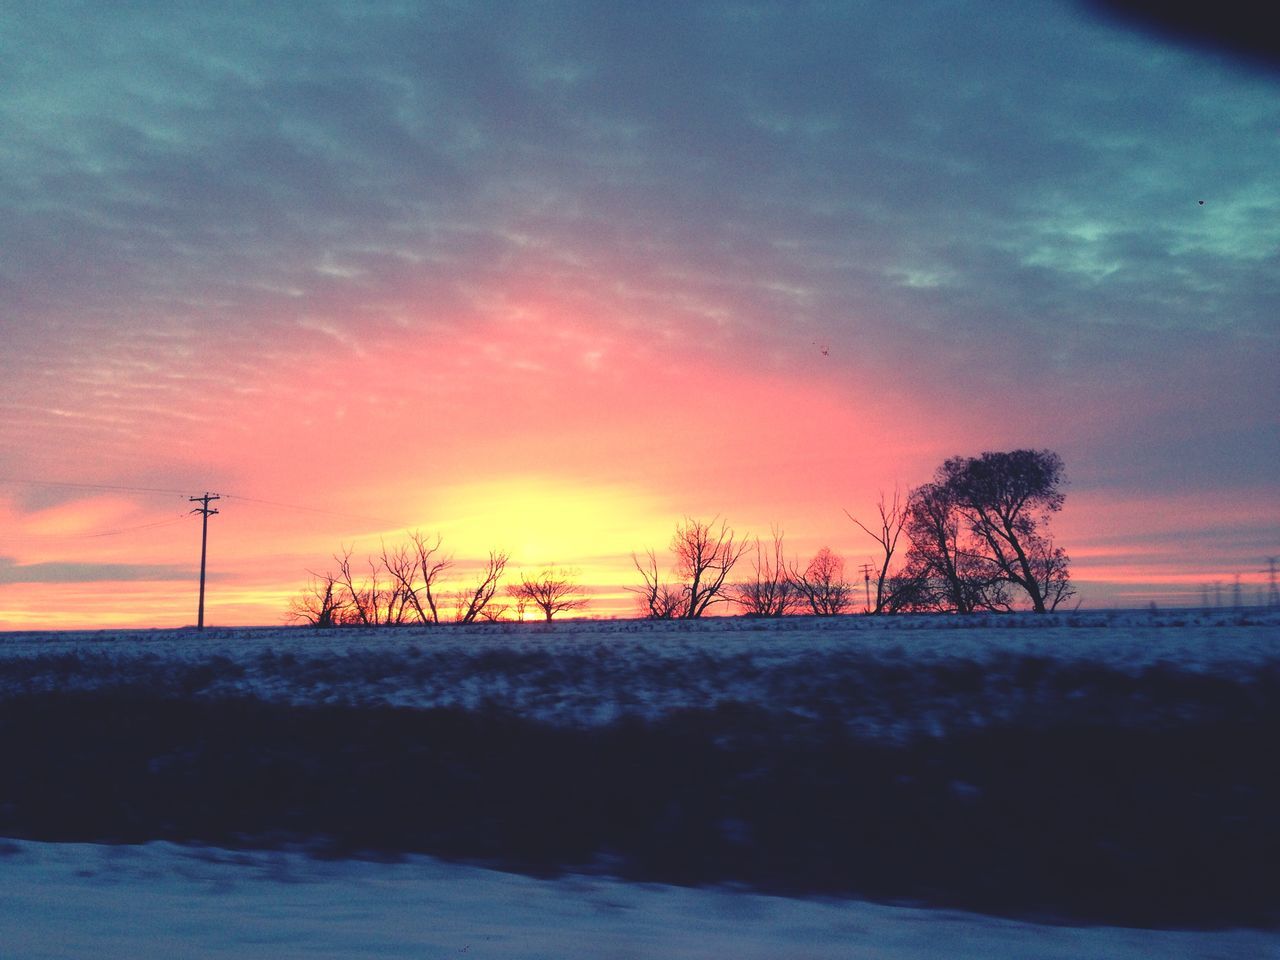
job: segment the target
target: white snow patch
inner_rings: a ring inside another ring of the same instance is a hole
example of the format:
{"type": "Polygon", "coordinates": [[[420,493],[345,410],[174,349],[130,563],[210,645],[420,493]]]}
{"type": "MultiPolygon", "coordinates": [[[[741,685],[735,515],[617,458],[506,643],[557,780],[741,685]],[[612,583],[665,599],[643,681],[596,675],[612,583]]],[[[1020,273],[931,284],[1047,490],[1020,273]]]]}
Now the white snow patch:
{"type": "Polygon", "coordinates": [[[789,899],[723,889],[691,889],[582,877],[542,880],[417,857],[394,863],[317,861],[296,853],[231,851],[170,845],[110,846],[5,841],[0,849],[0,955],[7,960],[171,960],[176,957],[375,960],[464,957],[470,960],[540,960],[581,957],[680,960],[777,960],[914,960],[944,956],[952,960],[1075,960],[1079,958],[1212,960],[1280,958],[1280,933],[1242,930],[1208,932],[1050,926],[948,911],[844,901],[789,899]]]}

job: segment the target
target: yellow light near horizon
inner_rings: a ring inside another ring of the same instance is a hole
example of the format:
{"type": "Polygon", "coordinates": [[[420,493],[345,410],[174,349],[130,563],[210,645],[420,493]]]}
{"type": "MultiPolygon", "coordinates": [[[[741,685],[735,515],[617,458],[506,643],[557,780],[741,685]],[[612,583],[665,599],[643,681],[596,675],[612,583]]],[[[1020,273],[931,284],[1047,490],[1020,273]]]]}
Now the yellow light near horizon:
{"type": "Polygon", "coordinates": [[[630,565],[630,553],[664,545],[669,538],[674,516],[652,497],[635,489],[611,485],[595,485],[557,478],[525,476],[472,483],[449,489],[430,512],[450,519],[439,527],[448,549],[461,561],[485,556],[490,549],[508,550],[512,569],[531,569],[553,566],[576,569],[584,582],[615,582],[630,565]]]}

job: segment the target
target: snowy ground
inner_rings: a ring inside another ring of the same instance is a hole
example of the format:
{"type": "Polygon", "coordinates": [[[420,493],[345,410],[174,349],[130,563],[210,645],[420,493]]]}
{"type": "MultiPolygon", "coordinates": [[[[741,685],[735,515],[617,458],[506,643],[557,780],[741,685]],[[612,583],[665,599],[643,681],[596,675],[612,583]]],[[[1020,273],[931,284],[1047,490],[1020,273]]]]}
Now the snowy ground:
{"type": "MultiPolygon", "coordinates": [[[[1221,873],[1247,861],[1250,879],[1279,853],[1274,767],[1260,760],[1276,740],[1280,611],[1191,611],[969,617],[718,619],[692,624],[608,621],[329,631],[283,628],[168,631],[0,632],[0,743],[10,768],[0,770],[0,820],[14,836],[104,838],[124,822],[132,839],[192,836],[182,824],[137,828],[159,783],[179,798],[221,775],[216,757],[237,757],[233,774],[257,764],[253,750],[205,755],[181,740],[129,758],[133,773],[117,778],[109,758],[91,787],[79,787],[80,772],[101,756],[73,721],[67,731],[32,730],[32,717],[61,718],[65,703],[115,722],[171,702],[198,704],[220,725],[222,704],[245,698],[271,708],[240,714],[251,742],[260,722],[301,705],[350,710],[358,721],[384,707],[464,711],[466,716],[515,718],[465,728],[482,761],[497,744],[481,738],[532,723],[529,746],[555,751],[558,735],[581,750],[682,730],[682,711],[704,711],[689,732],[729,738],[725,751],[699,754],[741,764],[686,798],[684,827],[726,789],[756,817],[743,825],[710,806],[705,812],[729,869],[742,852],[740,829],[768,826],[769,804],[752,800],[771,776],[788,783],[790,750],[811,734],[892,746],[877,803],[902,794],[935,823],[1008,824],[1001,810],[1020,810],[1021,780],[972,745],[953,753],[969,733],[991,729],[1127,730],[1134,744],[1167,744],[1179,761],[1150,767],[1161,780],[1134,809],[1141,838],[1090,822],[1109,806],[1114,766],[1096,771],[1078,757],[1070,785],[1101,805],[1072,823],[1075,799],[1046,796],[1045,829],[1023,823],[1031,839],[1075,829],[1097,864],[1129,865],[1148,878],[1162,875],[1161,844],[1186,847],[1170,864],[1179,870],[1234,844],[1212,867],[1221,873]],[[104,784],[118,802],[108,826],[41,819],[43,796],[63,804],[72,821],[102,804],[104,784]],[[38,770],[64,778],[53,791],[27,790],[13,762],[38,770]],[[1183,770],[1181,730],[1209,761],[1201,773],[1183,770]],[[655,724],[648,734],[610,726],[622,717],[655,724]],[[53,743],[62,743],[63,769],[41,764],[53,743]],[[908,749],[918,739],[941,745],[938,757],[908,749]],[[767,745],[758,770],[752,769],[752,737],[767,745]],[[1221,743],[1229,730],[1244,731],[1247,745],[1221,743]],[[67,701],[81,691],[103,700],[67,701]]],[[[886,960],[927,957],[1280,958],[1280,932],[1267,930],[1154,930],[1014,921],[936,908],[889,906],[854,899],[782,898],[728,886],[674,887],[573,872],[551,881],[410,855],[388,861],[317,859],[284,849],[229,850],[158,842],[119,846],[0,839],[0,958],[303,957],[766,957],[886,960]]],[[[278,769],[327,771],[332,749],[304,739],[270,755],[278,769]]],[[[478,783],[506,789],[501,756],[494,767],[441,755],[478,783]]],[[[211,813],[211,836],[233,835],[250,793],[211,813]]],[[[670,823],[634,812],[622,839],[666,836],[670,823]]],[[[799,768],[859,798],[866,790],[840,768],[799,768]]],[[[404,751],[367,773],[395,793],[404,751]]],[[[1264,904],[1233,912],[1229,892],[1205,916],[1277,916],[1264,904]]],[[[429,756],[410,784],[428,801],[438,792],[429,756]]],[[[523,810],[540,799],[518,787],[509,797],[523,810]]],[[[354,738],[345,763],[369,762],[354,738]]],[[[1071,838],[1045,850],[1072,860],[1071,838]]],[[[868,854],[893,854],[890,844],[873,839],[868,854]]],[[[1124,790],[1148,792],[1141,773],[1124,790]]],[[[945,877],[948,853],[930,867],[945,877]]],[[[953,886],[939,902],[962,902],[953,886]]],[[[501,803],[483,814],[500,824],[501,803]]],[[[850,833],[848,850],[866,841],[850,833]]]]}
{"type": "MultiPolygon", "coordinates": [[[[1088,663],[1135,674],[1158,665],[1239,678],[1261,663],[1280,658],[1280,610],[1187,610],[1154,614],[1144,611],[956,617],[718,618],[689,623],[624,620],[316,631],[304,628],[260,628],[157,631],[0,632],[0,696],[134,684],[199,697],[251,696],[270,702],[508,709],[527,719],[578,726],[608,723],[623,715],[652,718],[682,709],[711,707],[724,702],[759,704],[805,715],[824,705],[846,709],[845,723],[863,735],[935,732],[945,713],[972,711],[942,689],[920,710],[898,716],[880,700],[894,668],[973,663],[992,676],[1022,657],[1088,663]],[[876,668],[876,683],[854,695],[843,681],[866,674],[868,666],[876,668]]],[[[989,696],[983,709],[1001,712],[989,696]]]]}
{"type": "Polygon", "coordinates": [[[1172,958],[1183,960],[1267,960],[1280,957],[1280,934],[1252,931],[1195,932],[1039,925],[954,912],[843,901],[785,899],[732,890],[692,889],[576,877],[547,881],[415,857],[399,863],[323,862],[288,853],[243,853],[155,844],[129,847],[7,842],[0,858],[0,955],[7,960],[171,960],[176,957],[378,960],[466,957],[478,960],[550,960],[554,958],[661,958],[665,960],[777,960],[915,960],[944,957],[954,960],[1050,960],[1172,958]]]}

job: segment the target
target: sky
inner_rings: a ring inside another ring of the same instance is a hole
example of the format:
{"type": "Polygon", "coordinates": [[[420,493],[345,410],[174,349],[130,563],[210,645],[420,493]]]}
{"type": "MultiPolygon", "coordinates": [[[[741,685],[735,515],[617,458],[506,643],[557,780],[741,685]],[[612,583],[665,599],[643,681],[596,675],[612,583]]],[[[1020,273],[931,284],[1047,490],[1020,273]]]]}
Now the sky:
{"type": "Polygon", "coordinates": [[[188,497],[219,493],[210,522],[206,623],[279,624],[293,593],[345,547],[360,558],[412,530],[441,533],[461,584],[491,547],[510,550],[512,573],[565,566],[592,591],[591,615],[629,615],[633,551],[664,550],[680,517],[722,518],[742,537],[780,530],[800,563],[825,544],[843,555],[852,576],[874,551],[847,515],[871,520],[879,493],[921,485],[950,456],[1029,447],[1057,450],[1066,465],[1066,503],[1050,529],[1070,555],[1081,606],[1177,605],[1265,589],[1266,558],[1280,553],[1280,69],[1212,47],[1190,46],[1067,0],[1010,3],[704,2],[308,2],[0,4],[0,628],[182,625],[194,622],[201,528],[188,497]]]}

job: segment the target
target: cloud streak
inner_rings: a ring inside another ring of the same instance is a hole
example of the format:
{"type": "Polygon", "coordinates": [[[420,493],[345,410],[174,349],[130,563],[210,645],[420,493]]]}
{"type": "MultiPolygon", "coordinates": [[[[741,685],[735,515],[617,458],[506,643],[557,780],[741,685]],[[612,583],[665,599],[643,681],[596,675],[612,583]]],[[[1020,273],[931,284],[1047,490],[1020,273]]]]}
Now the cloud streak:
{"type": "Polygon", "coordinates": [[[23,584],[90,584],[165,581],[192,581],[197,574],[191,568],[174,565],[116,564],[53,562],[29,564],[20,564],[0,556],[0,584],[10,585],[23,584]]]}

